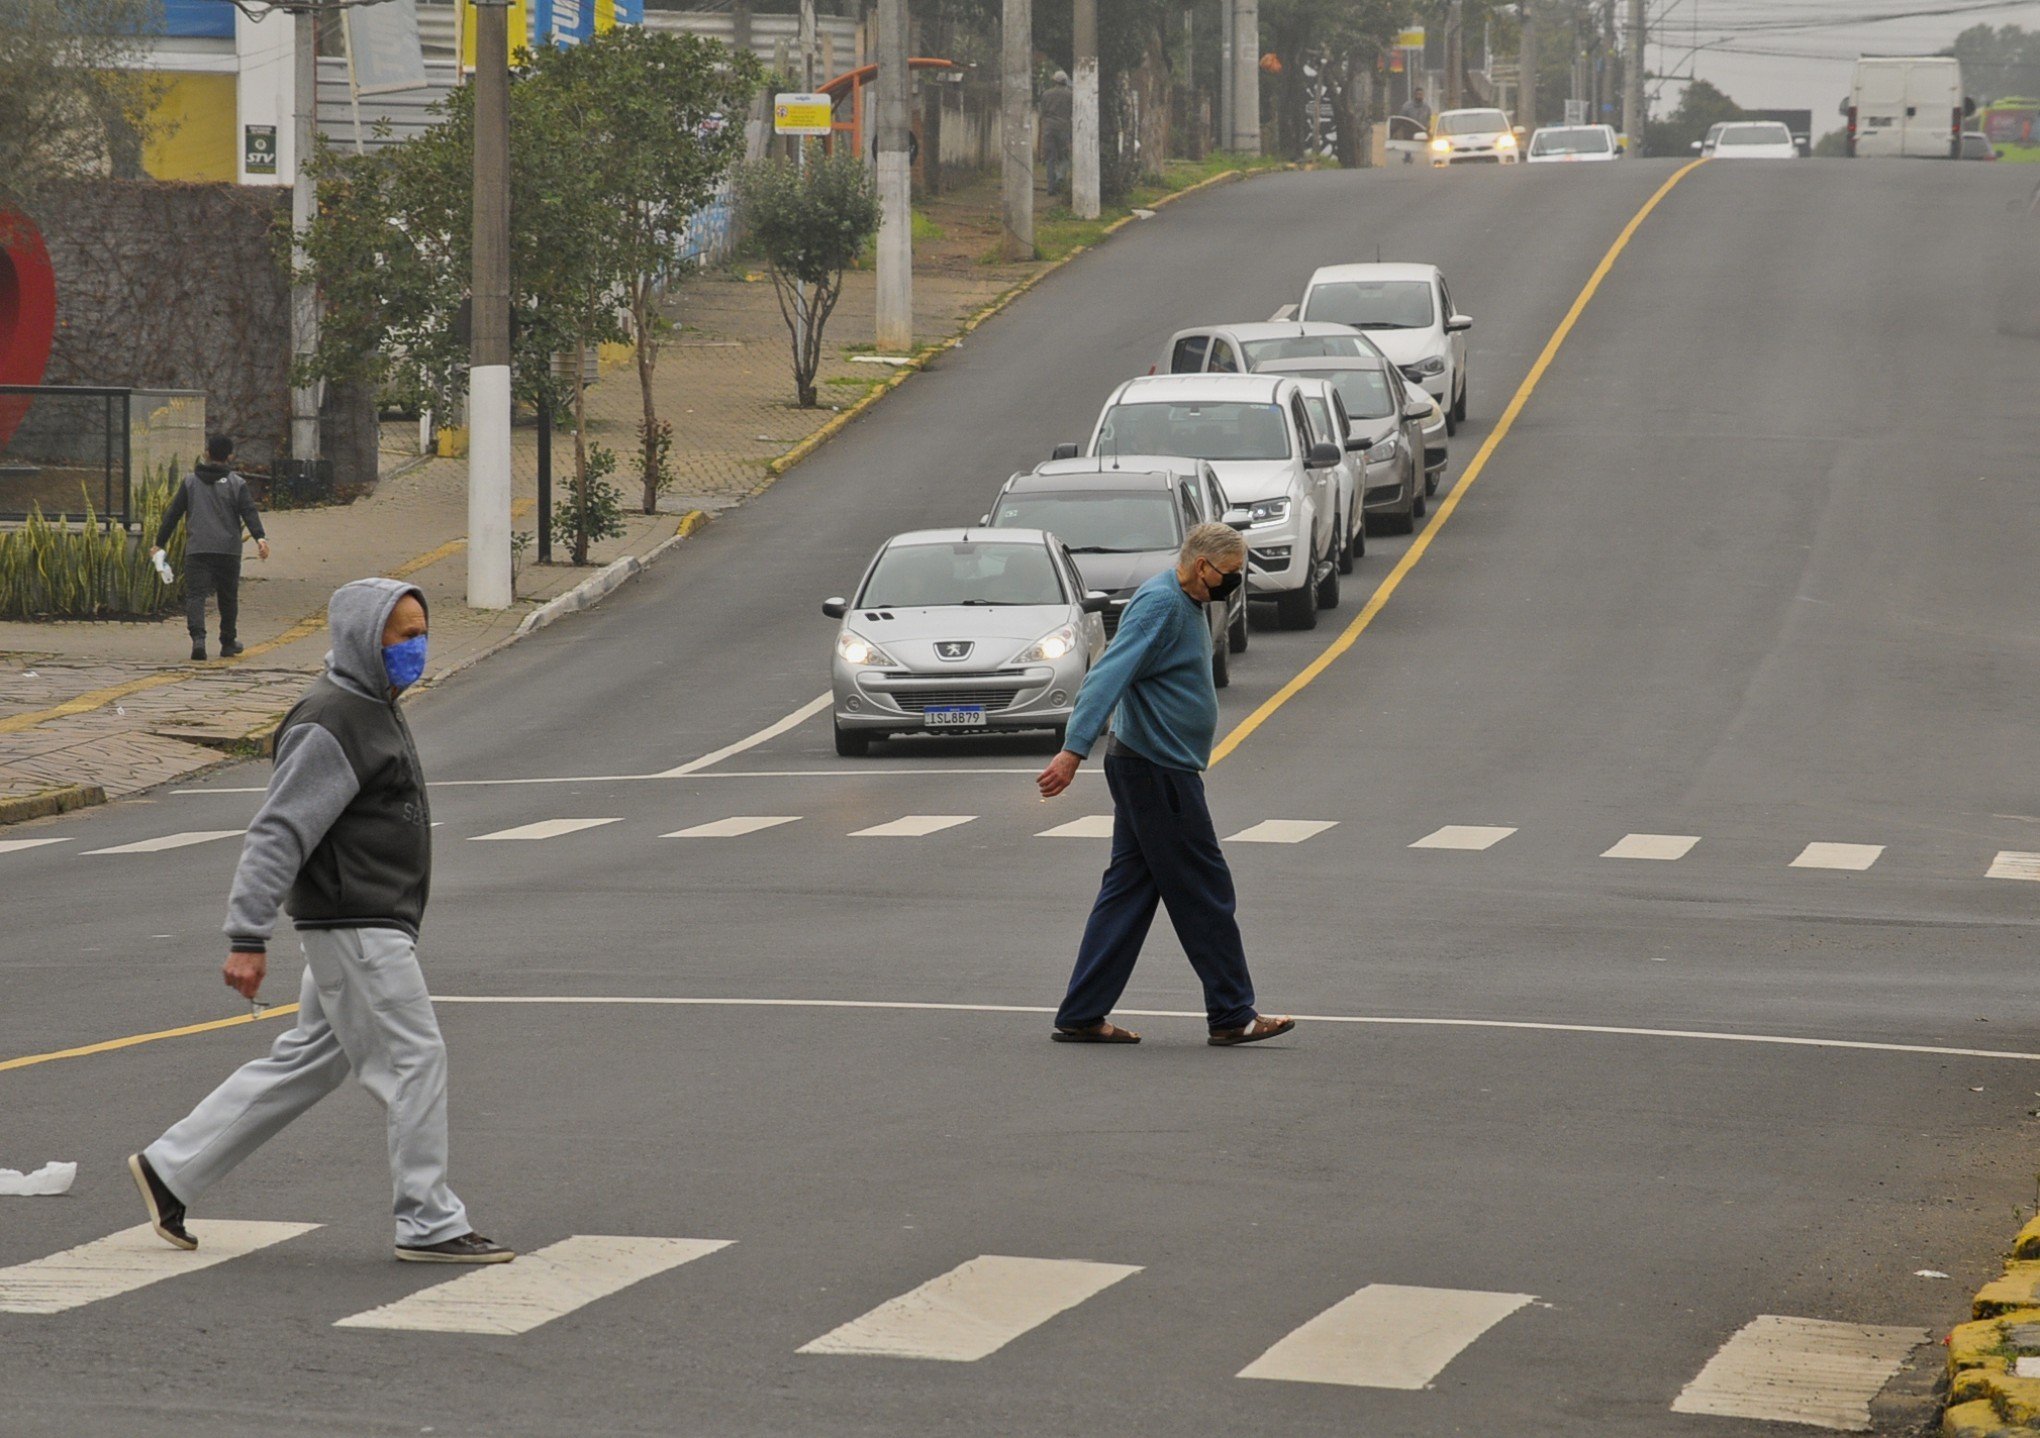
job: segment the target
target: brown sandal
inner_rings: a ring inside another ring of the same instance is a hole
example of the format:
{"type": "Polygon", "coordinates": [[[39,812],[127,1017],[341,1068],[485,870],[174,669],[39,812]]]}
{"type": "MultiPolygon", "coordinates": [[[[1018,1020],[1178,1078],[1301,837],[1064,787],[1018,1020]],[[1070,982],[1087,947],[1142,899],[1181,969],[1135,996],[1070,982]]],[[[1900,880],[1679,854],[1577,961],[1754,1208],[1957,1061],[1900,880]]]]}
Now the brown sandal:
{"type": "Polygon", "coordinates": [[[1051,1036],[1053,1041],[1068,1043],[1137,1044],[1142,1040],[1139,1034],[1119,1027],[1108,1021],[1101,1021],[1097,1026],[1081,1029],[1056,1028],[1051,1036]]]}
{"type": "Polygon", "coordinates": [[[1250,1024],[1240,1029],[1211,1032],[1207,1041],[1212,1046],[1234,1046],[1277,1037],[1294,1029],[1297,1020],[1290,1017],[1257,1016],[1250,1024]]]}

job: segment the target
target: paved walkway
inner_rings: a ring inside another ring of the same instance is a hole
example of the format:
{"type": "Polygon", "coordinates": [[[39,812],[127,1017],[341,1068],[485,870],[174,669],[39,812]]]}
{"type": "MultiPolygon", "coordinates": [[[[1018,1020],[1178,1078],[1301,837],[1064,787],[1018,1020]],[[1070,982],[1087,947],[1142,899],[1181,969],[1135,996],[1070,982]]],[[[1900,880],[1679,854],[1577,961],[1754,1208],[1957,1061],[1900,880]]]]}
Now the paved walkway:
{"type": "MultiPolygon", "coordinates": [[[[264,563],[247,553],[241,596],[241,640],[249,649],[237,660],[192,664],[181,615],[140,623],[0,623],[0,801],[72,785],[101,785],[109,797],[131,794],[253,751],[322,665],[325,599],[339,583],[373,573],[410,578],[427,593],[433,620],[433,669],[444,675],[509,641],[532,608],[573,588],[594,571],[565,565],[521,565],[513,608],[497,613],[466,608],[466,463],[418,456],[415,425],[395,424],[384,429],[383,479],[373,494],[348,506],[269,513],[272,558],[264,563]]],[[[760,492],[772,479],[766,467],[891,375],[889,368],[852,358],[873,334],[875,276],[853,272],[830,328],[831,356],[818,376],[824,408],[794,408],[788,337],[768,279],[716,273],[691,280],[668,310],[678,323],[656,369],[655,398],[661,417],[673,423],[675,483],[653,517],[631,512],[624,537],[593,547],[592,566],[647,553],[675,535],[688,511],[715,513],[760,492]]],[[[915,326],[922,343],[938,340],[1039,266],[988,266],[953,245],[917,264],[915,326]]],[[[616,451],[623,502],[634,510],[642,494],[631,465],[642,404],[635,368],[627,362],[606,372],[590,392],[591,439],[616,451]]],[[[515,529],[536,532],[536,431],[519,427],[513,438],[515,529]]],[[[571,464],[571,439],[555,437],[556,489],[571,464]]]]}

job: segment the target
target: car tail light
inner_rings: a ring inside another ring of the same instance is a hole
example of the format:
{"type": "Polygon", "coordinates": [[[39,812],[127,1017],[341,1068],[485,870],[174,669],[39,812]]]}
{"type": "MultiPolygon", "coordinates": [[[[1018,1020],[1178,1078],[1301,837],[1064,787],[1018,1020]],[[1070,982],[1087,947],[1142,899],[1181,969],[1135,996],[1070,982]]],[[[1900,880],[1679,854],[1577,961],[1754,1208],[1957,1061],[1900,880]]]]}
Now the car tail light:
{"type": "Polygon", "coordinates": [[[1858,126],[1858,108],[1852,104],[1847,110],[1846,152],[1849,158],[1856,157],[1858,126]]]}

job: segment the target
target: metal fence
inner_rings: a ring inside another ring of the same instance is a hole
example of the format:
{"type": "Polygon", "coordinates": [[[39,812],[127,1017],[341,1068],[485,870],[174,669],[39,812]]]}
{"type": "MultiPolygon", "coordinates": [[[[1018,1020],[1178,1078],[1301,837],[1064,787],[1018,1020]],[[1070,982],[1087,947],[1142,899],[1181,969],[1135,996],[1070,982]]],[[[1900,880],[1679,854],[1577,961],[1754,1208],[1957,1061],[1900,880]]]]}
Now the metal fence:
{"type": "Polygon", "coordinates": [[[82,516],[89,510],[105,523],[130,524],[132,517],[131,417],[134,391],[120,388],[0,385],[0,520],[23,520],[37,510],[48,516],[82,516]]]}

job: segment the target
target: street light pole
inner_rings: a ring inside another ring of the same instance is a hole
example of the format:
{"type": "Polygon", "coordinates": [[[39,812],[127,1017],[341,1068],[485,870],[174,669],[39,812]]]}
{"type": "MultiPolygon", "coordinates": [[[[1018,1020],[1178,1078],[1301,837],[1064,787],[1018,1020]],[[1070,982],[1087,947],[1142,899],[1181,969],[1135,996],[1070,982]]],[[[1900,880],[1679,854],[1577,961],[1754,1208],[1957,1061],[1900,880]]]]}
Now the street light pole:
{"type": "Polygon", "coordinates": [[[1628,138],[1628,152],[1633,156],[1646,155],[1644,101],[1645,34],[1645,0],[1630,0],[1626,63],[1624,67],[1624,100],[1623,107],[1624,131],[1628,138]]]}
{"type": "Polygon", "coordinates": [[[1072,0],[1073,17],[1072,155],[1073,209],[1078,218],[1095,219],[1101,215],[1101,138],[1097,14],[1097,0],[1072,0]]]}
{"type": "Polygon", "coordinates": [[[881,211],[877,248],[876,342],[880,351],[907,352],[913,348],[912,312],[911,165],[909,147],[909,104],[911,80],[907,49],[907,0],[879,0],[877,61],[878,115],[877,185],[881,211]]]}
{"type": "Polygon", "coordinates": [[[1261,154],[1259,67],[1258,0],[1234,0],[1234,44],[1233,131],[1231,148],[1238,152],[1253,155],[1261,154]]]}
{"type": "Polygon", "coordinates": [[[507,609],[514,601],[511,566],[511,376],[509,238],[508,0],[476,0],[476,70],[474,83],[473,272],[471,287],[471,354],[469,378],[468,605],[480,609],[507,609]]]}

